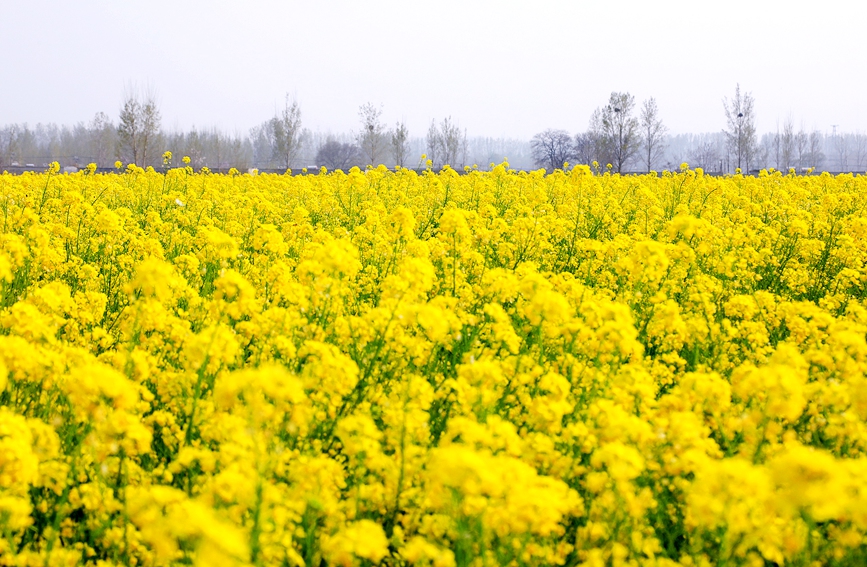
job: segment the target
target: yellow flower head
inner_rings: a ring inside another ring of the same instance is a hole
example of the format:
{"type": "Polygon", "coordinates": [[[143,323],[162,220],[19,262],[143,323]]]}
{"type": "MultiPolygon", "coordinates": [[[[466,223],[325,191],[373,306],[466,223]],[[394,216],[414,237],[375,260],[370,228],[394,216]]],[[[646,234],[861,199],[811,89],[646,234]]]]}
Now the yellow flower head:
{"type": "Polygon", "coordinates": [[[388,553],[388,541],[382,528],[379,524],[367,519],[363,519],[349,524],[334,535],[323,537],[322,545],[323,553],[331,565],[344,565],[349,566],[354,564],[354,558],[365,559],[378,564],[388,553]]]}

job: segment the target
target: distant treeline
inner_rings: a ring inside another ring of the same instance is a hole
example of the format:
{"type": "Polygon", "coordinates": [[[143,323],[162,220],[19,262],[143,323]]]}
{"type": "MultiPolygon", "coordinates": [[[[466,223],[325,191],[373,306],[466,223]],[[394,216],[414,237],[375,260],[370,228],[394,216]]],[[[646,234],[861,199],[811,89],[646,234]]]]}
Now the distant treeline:
{"type": "Polygon", "coordinates": [[[435,169],[447,163],[458,170],[475,165],[482,169],[507,159],[513,169],[558,168],[564,163],[588,163],[596,160],[604,170],[609,162],[616,172],[676,169],[684,162],[709,172],[730,172],[740,165],[745,173],[768,168],[841,172],[846,171],[863,172],[867,167],[867,135],[860,133],[829,133],[795,127],[791,117],[776,131],[759,136],[753,131],[752,97],[738,88],[735,99],[726,102],[727,129],[711,133],[669,135],[659,116],[652,97],[639,110],[629,93],[613,93],[608,105],[598,108],[591,118],[589,130],[573,134],[565,130],[546,130],[529,140],[470,136],[451,117],[432,122],[424,136],[409,132],[404,122],[389,128],[381,120],[382,109],[369,103],[359,108],[360,123],[355,131],[336,133],[314,131],[302,126],[299,104],[287,98],[285,109],[245,132],[228,133],[216,128],[192,128],[184,132],[161,129],[160,114],[153,97],[128,94],[116,122],[101,111],[89,122],[72,125],[44,124],[10,124],[0,127],[0,171],[43,170],[54,160],[67,168],[82,168],[93,162],[104,171],[113,171],[117,162],[164,168],[163,153],[170,150],[177,166],[185,155],[194,169],[206,167],[213,171],[251,170],[286,172],[286,168],[316,170],[322,166],[331,169],[382,163],[389,167],[426,168],[428,159],[435,169]],[[728,103],[743,105],[746,115],[728,103]]]}
{"type": "MultiPolygon", "coordinates": [[[[120,144],[117,128],[105,115],[99,116],[92,121],[71,126],[52,124],[11,124],[0,127],[0,170],[14,167],[43,169],[54,160],[63,166],[82,168],[93,162],[101,168],[113,169],[116,160],[128,163],[135,161],[118,149],[120,144]]],[[[264,127],[259,126],[246,133],[227,133],[214,128],[175,132],[161,130],[150,143],[154,151],[138,166],[162,166],[162,153],[167,150],[171,151],[177,166],[184,155],[190,157],[190,165],[197,169],[207,167],[214,171],[233,167],[243,172],[254,167],[260,170],[286,170],[280,158],[274,155],[272,144],[264,127]]],[[[507,156],[513,167],[527,169],[533,167],[528,140],[474,137],[467,139],[467,153],[455,167],[477,164],[485,169],[491,162],[500,163],[507,156]]],[[[291,163],[292,169],[315,168],[326,164],[317,162],[317,152],[330,141],[352,144],[355,137],[349,133],[332,134],[303,129],[300,133],[300,150],[291,163]]],[[[426,151],[424,138],[409,137],[410,160],[405,166],[418,167],[422,156],[426,151]]],[[[351,165],[365,166],[364,160],[360,156],[353,158],[351,165]]],[[[382,162],[389,166],[394,165],[386,154],[382,162]]]]}
{"type": "MultiPolygon", "coordinates": [[[[128,163],[117,151],[117,128],[109,121],[94,120],[90,123],[71,126],[51,124],[11,124],[0,128],[0,170],[15,172],[27,170],[43,170],[53,161],[58,161],[62,167],[82,168],[91,162],[108,171],[113,171],[116,160],[128,163]]],[[[226,134],[218,129],[194,129],[184,132],[160,132],[153,145],[160,149],[141,166],[162,167],[162,151],[171,150],[177,166],[182,156],[189,156],[193,168],[207,167],[213,171],[225,171],[233,167],[241,171],[255,168],[261,171],[286,171],[274,157],[266,136],[256,129],[250,134],[226,134]]],[[[755,169],[772,167],[783,170],[815,167],[817,171],[847,171],[862,172],[867,170],[867,135],[861,133],[813,134],[814,151],[798,151],[796,142],[793,151],[785,151],[776,133],[766,133],[760,139],[760,158],[755,169]]],[[[711,133],[667,135],[665,155],[656,168],[674,170],[683,162],[710,172],[731,170],[731,156],[727,155],[724,133],[711,133]]],[[[507,158],[514,169],[530,169],[538,166],[532,158],[529,140],[467,137],[467,157],[455,165],[456,169],[475,164],[484,169],[507,158]]],[[[353,142],[353,135],[324,133],[303,129],[301,136],[301,150],[292,163],[292,169],[317,169],[323,164],[316,161],[317,153],[328,141],[353,142]]],[[[411,137],[409,141],[411,160],[405,167],[424,167],[419,158],[426,152],[425,138],[411,137]]],[[[642,165],[635,158],[625,164],[624,171],[642,172],[642,165]]],[[[351,165],[365,166],[360,158],[351,165]]],[[[391,168],[394,164],[383,161],[391,168]]]]}

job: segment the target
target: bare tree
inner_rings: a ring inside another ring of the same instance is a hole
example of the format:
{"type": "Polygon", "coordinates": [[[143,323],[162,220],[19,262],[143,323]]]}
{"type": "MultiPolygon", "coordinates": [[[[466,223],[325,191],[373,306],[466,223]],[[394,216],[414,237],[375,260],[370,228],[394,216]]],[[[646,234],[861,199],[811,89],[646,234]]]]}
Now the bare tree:
{"type": "Polygon", "coordinates": [[[807,166],[807,158],[809,147],[809,137],[804,129],[803,122],[795,138],[795,144],[797,156],[797,166],[799,170],[807,166]]]}
{"type": "Polygon", "coordinates": [[[750,93],[741,93],[739,84],[737,84],[734,99],[723,98],[723,102],[727,123],[725,131],[728,149],[735,158],[735,164],[737,168],[748,171],[758,149],[754,110],[754,99],[750,93]]]}
{"type": "Polygon", "coordinates": [[[89,147],[89,152],[91,157],[98,166],[104,167],[109,165],[111,160],[112,148],[117,145],[117,131],[107,114],[98,111],[88,127],[89,147]]]}
{"type": "Polygon", "coordinates": [[[227,138],[224,133],[214,127],[211,131],[206,133],[206,150],[208,157],[208,166],[212,168],[227,168],[225,161],[226,157],[227,143],[227,138]]]}
{"type": "Polygon", "coordinates": [[[689,162],[692,166],[701,168],[710,171],[721,169],[720,162],[720,146],[718,141],[711,135],[703,134],[696,137],[695,145],[691,150],[689,154],[689,162]]]}
{"type": "Polygon", "coordinates": [[[135,163],[139,161],[141,141],[141,132],[142,128],[141,119],[141,105],[138,99],[133,96],[130,96],[125,99],[119,116],[117,157],[123,161],[135,163]]]}
{"type": "Polygon", "coordinates": [[[435,121],[431,122],[426,139],[428,157],[434,165],[441,166],[446,164],[456,167],[464,165],[468,146],[466,136],[466,131],[461,131],[460,127],[448,116],[437,126],[435,121]]]}
{"type": "Polygon", "coordinates": [[[536,134],[530,142],[531,152],[536,167],[544,167],[551,171],[564,167],[564,163],[575,159],[576,154],[572,138],[568,132],[564,130],[547,129],[543,132],[536,134]]]}
{"type": "Polygon", "coordinates": [[[35,132],[25,124],[21,125],[12,125],[12,134],[10,138],[11,154],[13,161],[17,161],[23,165],[30,161],[35,162],[37,156],[43,155],[47,155],[47,148],[44,149],[40,147],[40,143],[35,132]]]}
{"type": "Polygon", "coordinates": [[[18,163],[17,159],[21,159],[19,147],[18,146],[19,128],[17,124],[13,124],[3,128],[0,132],[0,167],[10,165],[14,163],[18,163]]]}
{"type": "Polygon", "coordinates": [[[634,96],[628,93],[612,92],[608,104],[598,111],[598,121],[601,131],[602,145],[616,172],[622,172],[625,164],[638,153],[641,146],[641,141],[639,119],[631,115],[635,107],[634,96]]]}
{"type": "Polygon", "coordinates": [[[783,125],[783,130],[780,136],[780,159],[777,166],[781,171],[787,171],[794,166],[796,151],[796,138],[792,116],[789,115],[783,125]]]}
{"type": "Polygon", "coordinates": [[[452,121],[451,117],[446,117],[441,123],[441,135],[443,164],[447,164],[457,167],[463,167],[466,157],[466,131],[462,132],[457,124],[452,121]]]}
{"type": "Polygon", "coordinates": [[[848,161],[849,159],[849,145],[846,136],[839,134],[834,134],[834,149],[837,156],[837,165],[838,172],[843,172],[849,169],[848,161]]]}
{"type": "Polygon", "coordinates": [[[657,104],[653,96],[643,103],[639,118],[643,145],[643,159],[648,172],[652,170],[654,164],[659,162],[663,157],[666,149],[665,140],[667,129],[663,124],[659,116],[657,104]]]}
{"type": "Polygon", "coordinates": [[[204,145],[203,134],[194,127],[184,136],[184,155],[190,158],[190,166],[200,168],[206,165],[205,160],[206,151],[204,145]]]}
{"type": "Polygon", "coordinates": [[[249,134],[249,138],[251,142],[253,163],[254,167],[261,168],[271,168],[275,166],[274,160],[276,153],[274,138],[274,130],[272,120],[268,120],[250,129],[249,134]]]}
{"type": "Polygon", "coordinates": [[[366,103],[359,108],[359,115],[361,122],[361,131],[355,135],[356,144],[360,151],[362,159],[366,161],[368,165],[377,165],[385,159],[385,153],[389,142],[385,126],[381,121],[382,107],[377,107],[371,103],[366,103]]]}
{"type": "Polygon", "coordinates": [[[851,167],[853,170],[863,171],[865,166],[865,158],[867,158],[867,136],[858,131],[857,131],[852,135],[850,135],[852,141],[851,145],[853,149],[854,162],[851,167]]]}
{"type": "Polygon", "coordinates": [[[117,131],[118,135],[118,157],[141,166],[149,165],[149,159],[160,152],[154,150],[154,145],[159,134],[161,118],[160,112],[158,108],[155,94],[149,90],[143,94],[133,88],[126,95],[121,109],[117,131]]]}
{"type": "Polygon", "coordinates": [[[579,163],[588,165],[597,159],[595,141],[592,133],[588,131],[588,132],[576,134],[574,137],[573,146],[573,153],[577,162],[579,163]]]}
{"type": "Polygon", "coordinates": [[[390,134],[390,145],[395,165],[402,167],[404,166],[408,158],[410,150],[409,141],[409,132],[405,122],[400,120],[396,125],[394,130],[390,134]]]}
{"type": "Polygon", "coordinates": [[[252,146],[249,140],[242,137],[240,133],[236,131],[229,141],[228,150],[227,148],[229,165],[243,171],[247,170],[250,166],[252,159],[252,146]]]}
{"type": "Polygon", "coordinates": [[[817,130],[813,130],[809,135],[808,166],[819,169],[824,165],[825,155],[823,151],[824,141],[822,133],[817,130]]]}
{"type": "Polygon", "coordinates": [[[782,162],[782,157],[781,134],[779,130],[779,123],[777,123],[777,129],[775,133],[771,134],[764,134],[761,139],[760,146],[760,151],[767,166],[779,169],[782,162]]]}
{"type": "Polygon", "coordinates": [[[425,142],[426,144],[426,152],[428,160],[430,160],[432,164],[439,164],[438,158],[440,158],[440,151],[442,144],[440,131],[437,127],[435,120],[432,120],[427,133],[425,142]]]}
{"type": "Polygon", "coordinates": [[[141,133],[142,139],[142,165],[149,164],[152,159],[161,153],[157,148],[160,135],[161,114],[159,110],[154,96],[151,93],[145,100],[142,106],[142,129],[141,133]]]}
{"type": "Polygon", "coordinates": [[[350,143],[342,143],[336,140],[332,139],[327,141],[324,145],[320,147],[316,155],[316,160],[318,164],[332,170],[339,169],[347,169],[357,162],[359,154],[358,147],[350,143]]]}
{"type": "MultiPolygon", "coordinates": [[[[595,161],[603,166],[615,162],[612,137],[607,135],[603,121],[603,108],[597,108],[591,115],[587,132],[581,136],[581,149],[585,155],[588,165],[595,161]]],[[[579,141],[576,137],[576,145],[579,141]]]]}
{"type": "Polygon", "coordinates": [[[287,93],[284,106],[280,114],[273,117],[269,124],[269,133],[274,160],[282,167],[288,169],[295,165],[301,149],[301,113],[298,101],[290,98],[287,93]]]}

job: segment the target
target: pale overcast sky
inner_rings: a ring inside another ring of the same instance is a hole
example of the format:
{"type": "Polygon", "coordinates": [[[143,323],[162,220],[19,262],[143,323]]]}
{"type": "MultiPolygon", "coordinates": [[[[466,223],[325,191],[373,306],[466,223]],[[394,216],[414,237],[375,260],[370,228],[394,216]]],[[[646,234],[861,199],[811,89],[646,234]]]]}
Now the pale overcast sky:
{"type": "Polygon", "coordinates": [[[867,3],[853,1],[793,2],[738,1],[487,1],[307,0],[301,1],[143,0],[2,0],[0,10],[0,123],[87,122],[100,110],[116,120],[125,87],[150,85],[158,95],[164,128],[215,127],[242,134],[274,114],[287,92],[299,99],[304,127],[337,133],[356,129],[358,107],[367,101],[382,105],[388,125],[405,118],[413,136],[423,136],[431,120],[451,116],[471,135],[527,138],[546,128],[564,128],[573,133],[585,130],[592,110],[606,103],[611,91],[629,91],[639,101],[655,96],[663,119],[673,133],[720,131],[724,125],[722,98],[733,95],[736,83],[754,95],[759,132],[774,130],[790,113],[798,126],[829,132],[835,123],[841,131],[867,131],[864,27],[867,22],[867,3]]]}

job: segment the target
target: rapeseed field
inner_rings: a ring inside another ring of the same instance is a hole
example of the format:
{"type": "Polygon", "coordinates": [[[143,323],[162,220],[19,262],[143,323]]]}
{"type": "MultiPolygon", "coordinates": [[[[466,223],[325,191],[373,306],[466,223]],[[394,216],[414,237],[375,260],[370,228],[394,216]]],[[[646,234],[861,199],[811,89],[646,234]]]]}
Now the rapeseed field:
{"type": "Polygon", "coordinates": [[[94,172],[0,175],[0,566],[81,565],[423,566],[864,565],[867,556],[867,177],[770,173],[711,177],[686,167],[659,175],[621,176],[578,166],[549,173],[512,171],[506,162],[487,172],[358,170],[296,175],[214,174],[181,166],[161,172],[131,166],[112,175],[94,172]]]}

